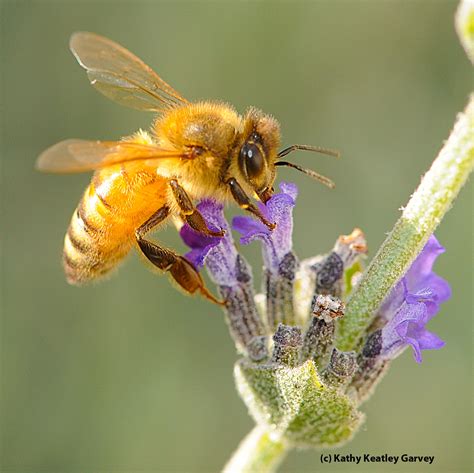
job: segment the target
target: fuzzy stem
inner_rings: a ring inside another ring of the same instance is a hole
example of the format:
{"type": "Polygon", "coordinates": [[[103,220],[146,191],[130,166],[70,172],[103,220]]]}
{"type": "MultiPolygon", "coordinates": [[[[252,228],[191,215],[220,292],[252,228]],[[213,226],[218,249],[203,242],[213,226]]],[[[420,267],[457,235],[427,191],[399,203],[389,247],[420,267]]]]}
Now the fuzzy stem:
{"type": "Polygon", "coordinates": [[[402,215],[382,245],[366,271],[363,278],[347,304],[344,318],[340,322],[336,342],[339,350],[348,351],[356,348],[361,338],[373,319],[375,312],[392,288],[404,274],[421,251],[428,239],[451,206],[474,166],[474,96],[472,96],[465,110],[459,117],[450,136],[403,211],[402,215]]]}
{"type": "Polygon", "coordinates": [[[224,468],[223,473],[273,473],[283,460],[288,451],[288,444],[280,439],[274,439],[271,434],[262,427],[256,426],[241,442],[231,458],[224,468]]]}
{"type": "Polygon", "coordinates": [[[474,0],[461,0],[455,16],[455,25],[461,42],[471,62],[474,64],[474,0]]]}

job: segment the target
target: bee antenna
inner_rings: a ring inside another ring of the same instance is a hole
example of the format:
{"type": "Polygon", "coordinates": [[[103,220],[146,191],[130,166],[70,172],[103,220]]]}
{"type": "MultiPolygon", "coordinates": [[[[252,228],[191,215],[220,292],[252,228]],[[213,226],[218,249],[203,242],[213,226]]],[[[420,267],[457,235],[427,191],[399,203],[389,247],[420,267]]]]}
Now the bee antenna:
{"type": "Polygon", "coordinates": [[[320,182],[330,188],[335,188],[334,182],[328,178],[312,170],[304,168],[296,164],[285,161],[279,161],[275,163],[275,166],[285,166],[293,168],[299,171],[320,182]]]}
{"type": "Polygon", "coordinates": [[[304,145],[294,144],[284,149],[278,153],[277,158],[281,158],[285,156],[294,151],[299,150],[315,152],[331,156],[338,158],[340,157],[340,152],[336,150],[329,149],[317,146],[304,145]]]}

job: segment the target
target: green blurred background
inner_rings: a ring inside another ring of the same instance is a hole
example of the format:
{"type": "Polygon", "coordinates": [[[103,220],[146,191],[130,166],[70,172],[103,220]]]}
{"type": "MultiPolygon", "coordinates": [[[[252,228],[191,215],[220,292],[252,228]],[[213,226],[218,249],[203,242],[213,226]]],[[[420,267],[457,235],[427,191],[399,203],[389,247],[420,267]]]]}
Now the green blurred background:
{"type": "MultiPolygon", "coordinates": [[[[333,192],[289,170],[280,170],[280,177],[297,182],[301,189],[296,214],[295,249],[301,258],[329,250],[337,236],[359,226],[366,232],[372,257],[445,139],[472,86],[471,69],[453,29],[455,2],[443,1],[250,3],[74,2],[2,2],[1,18],[2,130],[2,324],[1,471],[58,472],[138,471],[143,472],[215,472],[220,468],[253,424],[234,388],[232,370],[236,355],[220,310],[199,298],[191,299],[172,289],[166,277],[157,277],[133,254],[118,274],[104,283],[80,289],[66,285],[60,263],[63,235],[89,175],[44,176],[34,171],[35,157],[49,145],[66,138],[116,139],[150,123],[152,116],[117,106],[95,92],[67,48],[70,33],[87,29],[111,37],[137,54],[189,99],[211,98],[227,100],[242,111],[251,104],[275,115],[282,123],[283,143],[313,143],[342,150],[343,160],[305,154],[293,158],[335,179],[338,188],[333,192]]],[[[349,453],[435,455],[434,465],[345,466],[340,471],[471,471],[471,432],[472,188],[464,190],[436,233],[447,251],[437,262],[437,272],[450,281],[454,295],[428,327],[448,342],[442,351],[425,352],[423,365],[417,365],[408,351],[397,361],[364,409],[368,420],[353,441],[339,451],[349,453]]],[[[283,465],[282,471],[336,471],[334,465],[320,465],[318,451],[292,452],[283,465]]],[[[258,274],[261,263],[258,245],[243,250],[258,274]]],[[[184,249],[172,227],[159,236],[175,248],[184,249]]]]}

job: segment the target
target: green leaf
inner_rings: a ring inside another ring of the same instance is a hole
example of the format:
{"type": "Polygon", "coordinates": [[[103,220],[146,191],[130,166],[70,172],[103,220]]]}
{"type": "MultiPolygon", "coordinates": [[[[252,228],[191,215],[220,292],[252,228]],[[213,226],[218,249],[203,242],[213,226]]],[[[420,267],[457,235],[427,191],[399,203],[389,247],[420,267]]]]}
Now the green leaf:
{"type": "Polygon", "coordinates": [[[363,416],[349,398],[335,389],[324,385],[318,375],[314,362],[310,360],[299,366],[292,368],[273,364],[257,365],[243,359],[236,364],[235,377],[239,393],[247,405],[252,416],[259,425],[264,426],[295,446],[304,447],[321,447],[338,445],[350,439],[363,421],[363,416]]]}

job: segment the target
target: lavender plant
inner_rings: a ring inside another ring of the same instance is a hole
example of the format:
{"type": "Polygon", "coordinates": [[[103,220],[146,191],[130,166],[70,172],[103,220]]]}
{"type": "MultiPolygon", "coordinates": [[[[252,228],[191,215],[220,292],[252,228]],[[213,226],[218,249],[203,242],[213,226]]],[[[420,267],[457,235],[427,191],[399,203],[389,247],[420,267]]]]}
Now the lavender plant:
{"type": "MultiPolygon", "coordinates": [[[[351,439],[365,419],[360,407],[370,396],[393,360],[410,346],[416,363],[422,362],[422,350],[439,349],[445,344],[441,338],[428,330],[427,325],[451,294],[449,284],[433,272],[434,261],[445,251],[433,233],[474,167],[474,100],[472,96],[465,110],[459,115],[454,129],[389,235],[365,271],[364,264],[367,246],[363,232],[357,228],[349,235],[341,235],[329,252],[300,261],[293,250],[292,239],[293,224],[292,213],[297,197],[297,187],[293,184],[281,182],[279,192],[260,208],[265,217],[277,225],[273,232],[252,217],[240,216],[233,219],[232,228],[240,234],[240,243],[245,245],[257,240],[261,243],[264,267],[262,293],[254,293],[252,269],[243,256],[238,253],[221,205],[209,200],[201,202],[198,207],[211,228],[227,230],[224,237],[205,237],[184,226],[181,230],[182,239],[192,249],[186,256],[197,268],[205,267],[226,303],[226,320],[240,357],[234,371],[237,388],[257,426],[243,441],[225,468],[226,472],[273,472],[289,450],[295,447],[323,447],[340,445],[351,439]]],[[[472,1],[466,1],[457,13],[457,28],[467,51],[474,52],[474,7],[472,1]]]]}

